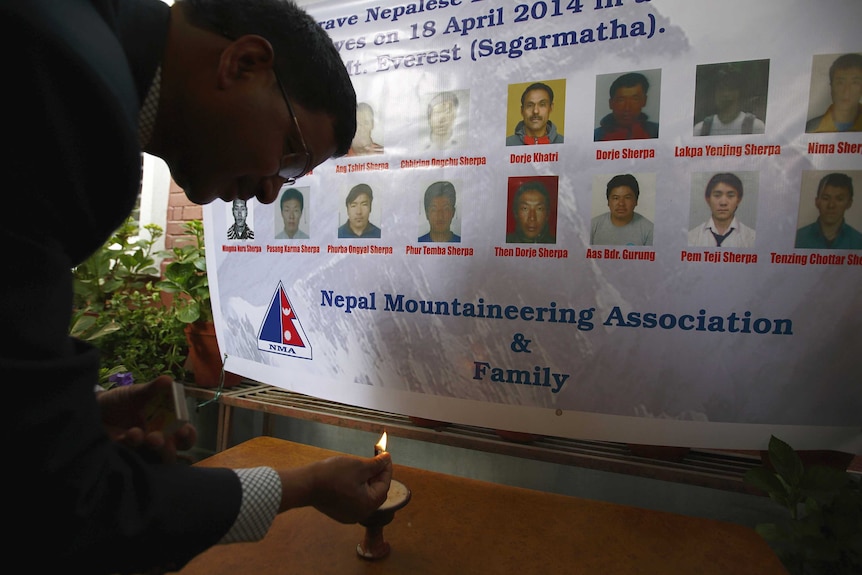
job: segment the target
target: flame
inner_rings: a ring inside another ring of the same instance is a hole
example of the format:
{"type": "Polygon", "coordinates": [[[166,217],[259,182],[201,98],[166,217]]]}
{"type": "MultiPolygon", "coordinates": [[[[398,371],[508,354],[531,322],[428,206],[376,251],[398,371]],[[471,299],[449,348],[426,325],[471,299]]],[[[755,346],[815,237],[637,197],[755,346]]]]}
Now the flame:
{"type": "Polygon", "coordinates": [[[387,434],[385,430],[380,439],[375,446],[375,452],[385,452],[387,445],[387,434]]]}

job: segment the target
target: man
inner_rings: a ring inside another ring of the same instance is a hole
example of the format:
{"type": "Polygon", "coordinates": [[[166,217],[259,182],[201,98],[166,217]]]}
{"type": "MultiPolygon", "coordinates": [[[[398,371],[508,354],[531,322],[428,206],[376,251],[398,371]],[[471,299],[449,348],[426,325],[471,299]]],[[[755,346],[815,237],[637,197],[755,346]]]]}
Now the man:
{"type": "Polygon", "coordinates": [[[648,116],[641,112],[647,102],[647,95],[649,88],[649,81],[642,73],[631,72],[623,75],[615,79],[609,88],[609,106],[612,112],[601,119],[599,127],[594,130],[594,141],[609,141],[658,138],[659,124],[648,120],[648,116]]]}
{"type": "Polygon", "coordinates": [[[427,118],[429,130],[429,137],[426,149],[439,150],[457,146],[458,142],[454,136],[454,126],[459,104],[458,96],[453,92],[440,92],[433,97],[427,106],[427,118]]]}
{"type": "Polygon", "coordinates": [[[454,217],[456,204],[456,193],[453,183],[446,181],[439,181],[431,184],[426,190],[424,196],[424,204],[425,214],[431,230],[418,238],[418,242],[460,242],[461,238],[451,230],[451,224],[454,217]]]}
{"type": "Polygon", "coordinates": [[[374,128],[374,112],[372,107],[368,103],[362,102],[357,105],[356,112],[356,124],[357,128],[347,155],[352,156],[361,155],[380,154],[384,152],[384,147],[373,141],[371,133],[374,128]]]}
{"type": "Polygon", "coordinates": [[[6,516],[15,527],[5,539],[9,549],[27,549],[35,532],[50,548],[27,556],[27,569],[35,572],[134,573],[178,570],[197,554],[218,543],[261,539],[277,513],[309,504],[343,523],[366,517],[384,501],[391,476],[391,459],[343,457],[295,469],[254,468],[233,470],[167,464],[195,441],[195,429],[188,424],[173,433],[144,429],[145,404],[171,389],[170,377],[96,393],[100,360],[96,348],[68,336],[72,306],[71,270],[102,244],[130,213],[140,189],[142,149],[165,160],[175,181],[195,204],[253,198],[269,205],[285,182],[292,182],[330,157],[345,154],[355,130],[355,94],[337,49],[313,19],[290,2],[274,0],[179,0],[169,7],[159,0],[6,0],[0,4],[0,42],[10,57],[5,70],[16,83],[4,102],[26,121],[8,124],[6,134],[15,144],[0,160],[5,183],[25,198],[44,225],[12,220],[0,228],[0,241],[9,251],[4,262],[0,316],[9,334],[0,350],[0,374],[10,407],[4,416],[5,456],[20,473],[9,475],[13,492],[6,516]],[[61,186],[45,185],[40,177],[48,167],[63,181],[61,186]]]}
{"type": "Polygon", "coordinates": [[[712,176],[706,186],[704,198],[712,213],[709,220],[691,230],[688,236],[688,242],[690,246],[737,248],[747,248],[754,247],[755,231],[737,220],[736,212],[743,198],[743,184],[739,177],[731,173],[719,173],[712,176]]]}
{"type": "Polygon", "coordinates": [[[299,229],[299,225],[304,209],[304,199],[302,194],[297,188],[288,188],[282,195],[280,202],[280,209],[283,222],[283,229],[275,235],[275,239],[309,239],[308,234],[299,229]]]}
{"type": "Polygon", "coordinates": [[[639,184],[636,178],[630,174],[615,175],[606,185],[606,195],[609,211],[592,218],[590,242],[594,245],[614,245],[651,246],[653,241],[653,223],[648,219],[634,211],[639,199],[639,184]]]}
{"type": "Polygon", "coordinates": [[[520,111],[523,119],[517,123],[513,134],[507,137],[506,146],[548,144],[564,143],[564,136],[558,132],[557,128],[549,118],[554,108],[554,94],[550,86],[543,83],[533,83],[526,88],[520,99],[520,111]]]}
{"type": "Polygon", "coordinates": [[[832,103],[825,113],[812,119],[806,123],[806,132],[810,133],[829,132],[857,132],[862,131],[862,105],[859,100],[862,96],[862,54],[850,53],[838,57],[830,67],[829,72],[831,99],[832,103]]]}
{"type": "Polygon", "coordinates": [[[694,136],[720,135],[761,134],[765,132],[765,124],[752,113],[743,111],[743,101],[746,83],[741,73],[727,68],[719,70],[713,81],[713,98],[715,109],[715,113],[708,116],[694,126],[694,136]]]}
{"type": "Polygon", "coordinates": [[[247,225],[248,207],[245,199],[234,199],[232,203],[232,211],[234,222],[227,230],[227,240],[254,240],[254,233],[251,228],[247,225]]]}
{"type": "Polygon", "coordinates": [[[815,202],[819,215],[816,221],[797,230],[795,247],[813,249],[862,249],[862,234],[844,221],[844,214],[853,204],[853,183],[851,177],[842,173],[829,173],[819,181],[815,202]]]}
{"type": "Polygon", "coordinates": [[[529,181],[520,185],[512,198],[511,209],[515,223],[515,231],[506,235],[506,243],[531,243],[556,244],[556,239],[550,230],[549,221],[551,204],[549,190],[539,181],[529,181]]]}
{"type": "Polygon", "coordinates": [[[347,221],[338,228],[338,238],[372,239],[381,238],[381,229],[370,222],[369,217],[372,209],[373,193],[371,187],[366,184],[358,184],[349,191],[345,203],[347,210],[347,221]]]}

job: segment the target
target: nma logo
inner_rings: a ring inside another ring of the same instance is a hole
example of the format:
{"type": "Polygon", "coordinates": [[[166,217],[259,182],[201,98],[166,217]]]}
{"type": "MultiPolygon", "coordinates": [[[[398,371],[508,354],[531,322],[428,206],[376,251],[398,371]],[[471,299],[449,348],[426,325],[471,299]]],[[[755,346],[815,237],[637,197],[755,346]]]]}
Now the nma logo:
{"type": "Polygon", "coordinates": [[[289,300],[281,282],[279,283],[264,318],[258,336],[258,348],[262,351],[306,359],[312,359],[312,350],[301,324],[289,300]]]}

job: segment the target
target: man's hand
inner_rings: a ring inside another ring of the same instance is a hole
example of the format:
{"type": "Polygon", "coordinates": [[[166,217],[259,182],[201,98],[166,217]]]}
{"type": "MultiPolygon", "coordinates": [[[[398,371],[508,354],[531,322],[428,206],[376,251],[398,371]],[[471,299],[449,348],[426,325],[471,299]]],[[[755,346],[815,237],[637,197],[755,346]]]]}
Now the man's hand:
{"type": "Polygon", "coordinates": [[[172,463],[176,461],[176,452],[190,449],[196,441],[196,429],[189,423],[185,423],[167,437],[161,429],[147,429],[146,408],[148,403],[159,395],[171,393],[172,379],[168,376],[162,376],[146,384],[118,387],[96,394],[102,413],[102,422],[107,432],[112,439],[139,451],[146,458],[157,462],[172,463]]]}
{"type": "Polygon", "coordinates": [[[323,513],[342,523],[354,523],[366,518],[386,500],[392,476],[392,465],[391,456],[385,452],[373,458],[362,458],[342,456],[333,457],[301,468],[279,471],[283,491],[281,511],[295,507],[311,505],[323,513]]]}

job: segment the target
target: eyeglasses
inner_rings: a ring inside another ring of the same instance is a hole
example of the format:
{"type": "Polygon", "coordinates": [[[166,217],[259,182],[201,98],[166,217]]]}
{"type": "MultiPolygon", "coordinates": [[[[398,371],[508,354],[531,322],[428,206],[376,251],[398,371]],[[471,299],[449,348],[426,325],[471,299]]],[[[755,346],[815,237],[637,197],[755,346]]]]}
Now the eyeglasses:
{"type": "Polygon", "coordinates": [[[281,159],[278,176],[286,180],[286,184],[291,185],[295,183],[296,179],[306,174],[311,169],[312,157],[303,136],[297,117],[277,72],[273,69],[276,81],[294,123],[302,145],[303,151],[300,153],[293,152],[284,154],[281,159]]]}

